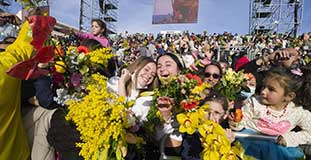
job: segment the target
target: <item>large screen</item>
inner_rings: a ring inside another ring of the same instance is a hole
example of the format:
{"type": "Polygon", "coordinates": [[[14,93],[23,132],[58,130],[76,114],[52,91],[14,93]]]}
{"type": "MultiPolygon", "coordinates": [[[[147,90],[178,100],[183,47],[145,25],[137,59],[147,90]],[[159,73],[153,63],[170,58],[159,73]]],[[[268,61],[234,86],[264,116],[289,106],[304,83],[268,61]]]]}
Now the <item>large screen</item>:
{"type": "Polygon", "coordinates": [[[154,7],[152,20],[152,24],[164,24],[183,23],[197,23],[198,15],[198,6],[199,0],[154,0],[154,7]]]}

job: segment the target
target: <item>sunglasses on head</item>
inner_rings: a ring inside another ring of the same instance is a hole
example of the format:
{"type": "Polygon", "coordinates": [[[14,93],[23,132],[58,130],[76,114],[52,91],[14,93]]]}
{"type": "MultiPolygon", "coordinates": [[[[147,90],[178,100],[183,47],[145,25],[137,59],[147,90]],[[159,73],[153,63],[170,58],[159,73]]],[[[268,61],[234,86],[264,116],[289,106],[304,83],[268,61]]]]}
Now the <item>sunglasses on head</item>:
{"type": "Polygon", "coordinates": [[[208,78],[212,76],[215,80],[216,79],[220,78],[220,75],[218,74],[213,74],[206,72],[205,75],[206,78],[208,78]]]}

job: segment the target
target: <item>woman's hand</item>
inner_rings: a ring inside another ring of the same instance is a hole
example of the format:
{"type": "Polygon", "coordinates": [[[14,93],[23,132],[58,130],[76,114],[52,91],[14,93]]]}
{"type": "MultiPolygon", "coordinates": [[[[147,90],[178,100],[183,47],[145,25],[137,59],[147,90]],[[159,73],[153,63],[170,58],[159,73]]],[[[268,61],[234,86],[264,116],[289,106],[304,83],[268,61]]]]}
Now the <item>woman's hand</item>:
{"type": "Polygon", "coordinates": [[[127,82],[131,77],[131,72],[130,74],[129,70],[125,69],[124,68],[121,72],[120,80],[124,81],[122,82],[127,82]]]}
{"type": "Polygon", "coordinates": [[[225,129],[225,133],[228,138],[229,139],[231,143],[235,140],[235,136],[231,129],[225,129]]]}
{"type": "Polygon", "coordinates": [[[172,111],[174,103],[174,99],[167,97],[159,97],[157,100],[157,106],[160,112],[163,117],[164,121],[166,121],[166,122],[170,120],[171,119],[172,111]]]}

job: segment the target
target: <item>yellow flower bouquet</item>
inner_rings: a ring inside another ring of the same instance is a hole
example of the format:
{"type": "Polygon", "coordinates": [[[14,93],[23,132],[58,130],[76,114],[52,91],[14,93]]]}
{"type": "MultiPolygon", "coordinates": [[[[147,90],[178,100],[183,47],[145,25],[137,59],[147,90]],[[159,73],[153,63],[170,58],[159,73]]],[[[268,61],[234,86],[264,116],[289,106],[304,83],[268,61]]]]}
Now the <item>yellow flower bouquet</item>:
{"type": "Polygon", "coordinates": [[[216,90],[228,98],[229,100],[233,101],[237,99],[240,94],[241,91],[244,90],[248,90],[246,86],[247,77],[245,76],[248,76],[244,74],[243,71],[236,72],[229,68],[224,76],[221,78],[220,83],[218,83],[215,87],[216,90]]]}
{"type": "Polygon", "coordinates": [[[69,112],[66,117],[66,120],[71,121],[75,124],[80,134],[81,143],[77,143],[77,147],[81,148],[80,155],[85,159],[95,160],[100,159],[104,160],[109,159],[113,159],[122,160],[127,154],[127,149],[128,143],[132,143],[139,144],[143,143],[143,139],[129,132],[129,130],[132,126],[128,116],[127,109],[130,105],[123,96],[119,97],[114,94],[107,91],[107,85],[106,87],[107,78],[98,74],[93,74],[89,80],[86,89],[89,93],[80,101],[76,101],[72,100],[67,103],[69,112]]]}

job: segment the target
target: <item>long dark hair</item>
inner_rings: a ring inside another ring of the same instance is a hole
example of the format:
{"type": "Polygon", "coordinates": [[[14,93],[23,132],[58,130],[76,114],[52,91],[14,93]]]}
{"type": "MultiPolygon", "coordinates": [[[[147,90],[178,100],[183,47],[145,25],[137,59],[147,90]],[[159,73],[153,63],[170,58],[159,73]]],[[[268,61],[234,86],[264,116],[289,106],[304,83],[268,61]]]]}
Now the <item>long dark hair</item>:
{"type": "Polygon", "coordinates": [[[294,71],[290,69],[283,67],[279,66],[281,67],[276,67],[269,70],[266,75],[264,82],[268,79],[272,78],[273,79],[277,81],[278,81],[279,85],[284,88],[285,94],[286,95],[290,93],[290,92],[294,92],[296,95],[292,101],[297,105],[307,106],[304,103],[309,101],[311,97],[311,92],[309,91],[311,86],[310,81],[308,82],[305,77],[309,76],[310,79],[310,70],[308,75],[306,72],[305,74],[301,73],[296,73],[300,71],[294,71]]]}

